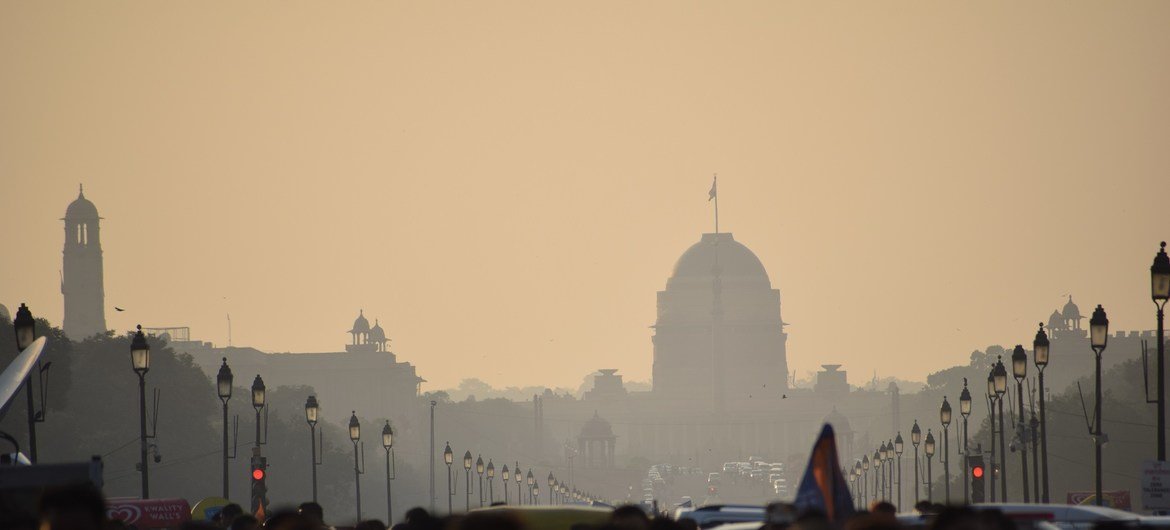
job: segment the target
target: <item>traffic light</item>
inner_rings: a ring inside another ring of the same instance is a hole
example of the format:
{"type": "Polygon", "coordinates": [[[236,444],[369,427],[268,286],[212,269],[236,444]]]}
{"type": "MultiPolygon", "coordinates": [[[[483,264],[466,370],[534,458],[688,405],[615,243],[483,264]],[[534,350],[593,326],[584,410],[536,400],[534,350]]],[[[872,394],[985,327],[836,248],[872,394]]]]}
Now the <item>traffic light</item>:
{"type": "Polygon", "coordinates": [[[251,513],[259,518],[263,516],[258,514],[264,514],[267,510],[268,503],[266,483],[267,474],[266,469],[266,457],[260,456],[258,449],[254,449],[253,455],[251,459],[251,513]]]}
{"type": "Polygon", "coordinates": [[[968,467],[970,471],[971,489],[971,503],[977,503],[985,502],[985,495],[986,469],[984,465],[984,459],[982,455],[968,456],[968,467]]]}

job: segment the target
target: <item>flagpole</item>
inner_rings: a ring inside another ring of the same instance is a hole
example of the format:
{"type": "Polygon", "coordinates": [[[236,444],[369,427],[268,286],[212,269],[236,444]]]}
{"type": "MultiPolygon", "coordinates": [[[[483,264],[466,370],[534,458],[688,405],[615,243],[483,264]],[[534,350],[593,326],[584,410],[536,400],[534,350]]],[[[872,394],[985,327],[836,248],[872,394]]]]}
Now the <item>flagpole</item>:
{"type": "Polygon", "coordinates": [[[719,234],[719,212],[718,203],[717,178],[717,174],[715,174],[713,181],[714,199],[715,230],[715,234],[719,234]]]}

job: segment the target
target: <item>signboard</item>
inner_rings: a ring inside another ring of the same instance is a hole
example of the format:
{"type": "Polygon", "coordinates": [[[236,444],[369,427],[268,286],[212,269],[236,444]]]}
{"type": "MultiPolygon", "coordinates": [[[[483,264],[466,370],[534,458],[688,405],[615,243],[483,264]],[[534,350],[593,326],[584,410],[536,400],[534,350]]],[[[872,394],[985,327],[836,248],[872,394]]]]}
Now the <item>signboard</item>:
{"type": "Polygon", "coordinates": [[[212,521],[230,501],[221,497],[208,497],[198,502],[191,510],[192,519],[198,521],[212,521]]]}
{"type": "Polygon", "coordinates": [[[1154,460],[1147,460],[1143,462],[1141,473],[1142,505],[1145,510],[1170,510],[1170,467],[1167,463],[1154,460]]]}
{"type": "MultiPolygon", "coordinates": [[[[1119,490],[1117,491],[1103,491],[1103,506],[1129,511],[1132,510],[1131,494],[1129,490],[1119,490]]],[[[1095,493],[1090,491],[1084,491],[1082,492],[1068,492],[1067,497],[1067,503],[1073,505],[1096,505],[1095,493]]]]}
{"type": "Polygon", "coordinates": [[[177,527],[191,520],[190,505],[185,499],[135,499],[115,498],[107,500],[107,517],[112,520],[122,520],[128,525],[133,525],[139,528],[160,528],[177,527]]]}

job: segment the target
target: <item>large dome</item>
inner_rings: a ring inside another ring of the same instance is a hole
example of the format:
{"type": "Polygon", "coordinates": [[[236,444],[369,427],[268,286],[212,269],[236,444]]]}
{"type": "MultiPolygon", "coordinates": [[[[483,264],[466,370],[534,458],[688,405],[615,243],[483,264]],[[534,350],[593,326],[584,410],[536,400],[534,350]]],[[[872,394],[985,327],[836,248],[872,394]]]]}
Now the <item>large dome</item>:
{"type": "Polygon", "coordinates": [[[99,218],[98,212],[95,205],[84,196],[83,190],[81,190],[77,199],[69,204],[64,218],[71,219],[92,219],[99,218]]]}
{"type": "Polygon", "coordinates": [[[707,281],[714,275],[717,255],[721,278],[726,280],[747,279],[769,282],[768,275],[759,258],[744,245],[734,240],[731,233],[707,233],[702,235],[701,240],[686,250],[676,263],[669,282],[701,279],[707,281]]]}

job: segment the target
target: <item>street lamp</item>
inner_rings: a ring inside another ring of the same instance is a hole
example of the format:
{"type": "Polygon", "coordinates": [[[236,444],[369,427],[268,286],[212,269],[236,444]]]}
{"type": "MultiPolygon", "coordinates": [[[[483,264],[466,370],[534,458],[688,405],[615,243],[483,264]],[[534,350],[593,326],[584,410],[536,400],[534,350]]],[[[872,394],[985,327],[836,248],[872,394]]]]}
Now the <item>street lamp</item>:
{"type": "Polygon", "coordinates": [[[480,505],[480,507],[483,507],[483,501],[484,501],[482,493],[483,480],[483,476],[485,471],[485,465],[482,459],[481,455],[477,455],[477,458],[475,466],[478,477],[478,490],[480,505]]]}
{"type": "MultiPolygon", "coordinates": [[[[535,483],[534,475],[530,467],[527,473],[526,481],[529,491],[533,490],[535,483]]],[[[530,504],[536,504],[537,500],[535,495],[529,495],[530,504]]]]}
{"type": "Polygon", "coordinates": [[[1005,439],[1005,415],[1003,409],[1007,385],[1007,372],[1000,356],[993,370],[993,381],[998,407],[999,432],[1001,460],[1000,465],[1000,481],[1002,500],[1007,502],[1007,476],[1006,467],[1007,455],[1005,439]]]}
{"type": "Polygon", "coordinates": [[[549,497],[548,501],[550,505],[553,503],[553,492],[552,490],[556,482],[555,478],[552,472],[550,472],[547,478],[547,484],[549,488],[549,497]]]}
{"type": "Polygon", "coordinates": [[[228,403],[232,395],[233,374],[226,361],[226,357],[223,357],[221,366],[216,376],[217,386],[217,394],[222,403],[223,427],[222,444],[223,448],[222,455],[222,461],[223,473],[222,480],[223,498],[229,499],[229,458],[228,419],[228,403]]]}
{"type": "Polygon", "coordinates": [[[392,450],[394,433],[389,421],[387,420],[382,431],[382,441],[386,456],[387,504],[388,524],[393,525],[393,519],[391,487],[391,481],[396,478],[396,464],[393,451],[392,450]]]}
{"type": "Polygon", "coordinates": [[[1095,428],[1093,433],[1095,450],[1095,484],[1096,504],[1099,506],[1103,505],[1102,492],[1102,446],[1103,442],[1102,423],[1102,407],[1101,356],[1107,345],[1109,323],[1106,313],[1100,304],[1096,308],[1090,320],[1090,338],[1091,346],[1095,354],[1095,364],[1096,368],[1095,375],[1096,396],[1095,403],[1095,428]]]}
{"type": "Polygon", "coordinates": [[[494,488],[493,484],[495,475],[495,468],[494,464],[490,458],[486,468],[488,480],[489,490],[489,505],[494,504],[494,488]]]}
{"type": "MultiPolygon", "coordinates": [[[[36,436],[36,423],[44,421],[44,410],[45,390],[44,381],[39,378],[45,369],[38,369],[38,379],[41,383],[42,397],[42,411],[38,413],[35,408],[32,373],[25,380],[27,408],[27,417],[29,437],[29,456],[31,463],[36,464],[38,459],[36,436]]],[[[35,340],[35,321],[29,309],[24,302],[20,304],[13,322],[19,354],[29,347],[35,340]]],[[[38,368],[41,366],[38,359],[38,368]]]]}
{"type": "Polygon", "coordinates": [[[1163,241],[1150,269],[1151,275],[1151,295],[1157,309],[1157,389],[1158,393],[1157,402],[1157,460],[1166,461],[1165,412],[1166,399],[1165,394],[1165,382],[1164,359],[1165,354],[1164,321],[1164,308],[1170,297],[1170,259],[1165,250],[1167,242],[1163,241]]]}
{"type": "Polygon", "coordinates": [[[465,472],[465,510],[470,511],[470,472],[472,465],[472,458],[469,450],[467,450],[463,458],[463,465],[465,472]]]}
{"type": "MultiPolygon", "coordinates": [[[[355,494],[356,498],[356,520],[361,520],[361,504],[360,481],[360,475],[364,473],[363,466],[359,467],[359,449],[358,445],[360,438],[360,423],[356,415],[356,411],[352,411],[349,423],[349,436],[354,447],[355,494]]],[[[363,442],[361,452],[364,456],[364,444],[363,442]]]]}
{"type": "Polygon", "coordinates": [[[915,504],[919,503],[919,486],[920,482],[919,473],[919,464],[918,449],[922,439],[922,434],[919,426],[916,420],[915,420],[911,430],[911,441],[914,448],[915,455],[914,456],[914,492],[915,504]]]}
{"type": "Polygon", "coordinates": [[[859,508],[862,508],[864,504],[864,498],[863,494],[864,484],[862,478],[862,465],[860,460],[855,460],[855,464],[853,467],[853,479],[856,487],[855,492],[855,498],[859,508]]]}
{"type": "Polygon", "coordinates": [[[932,473],[931,468],[932,458],[935,453],[935,440],[930,429],[929,429],[925,440],[924,451],[927,461],[927,498],[928,502],[932,502],[932,473]]]}
{"type": "Polygon", "coordinates": [[[501,475],[505,499],[504,501],[505,505],[509,504],[509,491],[508,487],[510,476],[510,471],[506,463],[501,469],[501,475]]]}
{"type": "Polygon", "coordinates": [[[150,347],[139,324],[131,343],[131,356],[132,368],[139,378],[140,410],[140,460],[141,482],[141,495],[143,499],[149,499],[148,446],[147,439],[146,420],[145,376],[150,367],[150,347]]]}
{"type": "Polygon", "coordinates": [[[963,435],[961,447],[962,459],[962,466],[963,470],[961,474],[962,480],[964,487],[964,503],[970,502],[969,489],[969,480],[967,480],[969,465],[969,441],[968,420],[972,410],[972,397],[968,388],[968,383],[967,378],[963,378],[963,388],[960,395],[960,413],[963,419],[962,431],[963,435]]]}
{"type": "Polygon", "coordinates": [[[266,401],[266,387],[261,377],[258,373],[251,387],[252,401],[252,405],[255,409],[256,421],[255,449],[264,444],[261,439],[261,412],[265,409],[266,401]]]}
{"type": "Polygon", "coordinates": [[[995,458],[996,454],[996,415],[995,413],[997,396],[995,392],[994,377],[994,364],[988,374],[987,381],[987,400],[989,412],[989,419],[991,440],[990,447],[989,472],[987,475],[990,482],[989,495],[990,502],[995,502],[996,498],[996,489],[997,463],[995,458]]]}
{"type": "Polygon", "coordinates": [[[1027,359],[1025,351],[1022,345],[1016,345],[1013,350],[1012,359],[1013,376],[1017,383],[1018,411],[1017,420],[1017,432],[1019,433],[1021,462],[1021,474],[1023,481],[1023,503],[1029,503],[1029,487],[1026,442],[1025,437],[1024,400],[1023,381],[1026,377],[1027,365],[1027,359]]]}
{"type": "Polygon", "coordinates": [[[904,448],[904,441],[899,430],[894,441],[894,451],[896,455],[897,471],[897,502],[898,506],[902,506],[902,481],[901,472],[902,474],[901,458],[904,448]]]}
{"type": "Polygon", "coordinates": [[[322,464],[318,459],[317,449],[318,441],[315,431],[315,427],[318,421],[319,411],[319,404],[314,394],[307,397],[305,405],[305,413],[306,421],[310,428],[311,461],[312,495],[313,502],[317,502],[317,472],[315,468],[322,464]]]}
{"type": "Polygon", "coordinates": [[[443,458],[448,470],[448,513],[452,513],[452,499],[454,494],[452,476],[453,452],[448,441],[443,453],[443,458]]]}
{"type": "Polygon", "coordinates": [[[513,469],[514,479],[516,483],[517,489],[517,505],[524,505],[524,498],[521,492],[522,475],[520,467],[517,460],[513,469]]]}
{"type": "Polygon", "coordinates": [[[868,471],[870,467],[869,455],[863,455],[862,464],[862,477],[863,499],[863,505],[865,505],[868,500],[868,471]]]}
{"type": "Polygon", "coordinates": [[[874,478],[875,492],[875,500],[885,500],[884,481],[884,467],[882,462],[884,449],[884,442],[883,446],[876,450],[871,461],[875,472],[874,478]]]}
{"type": "Polygon", "coordinates": [[[940,461],[944,466],[944,503],[949,501],[949,487],[950,483],[949,466],[949,426],[952,420],[952,409],[945,395],[943,402],[940,408],[940,422],[944,430],[943,441],[944,454],[940,457],[940,461]]]}
{"type": "Polygon", "coordinates": [[[1040,423],[1040,441],[1041,463],[1041,493],[1040,502],[1049,503],[1048,457],[1047,452],[1045,403],[1046,399],[1044,383],[1044,371],[1049,362],[1050,343],[1044,328],[1043,322],[1041,322],[1033,343],[1034,355],[1034,362],[1037,368],[1038,377],[1040,423]]]}

